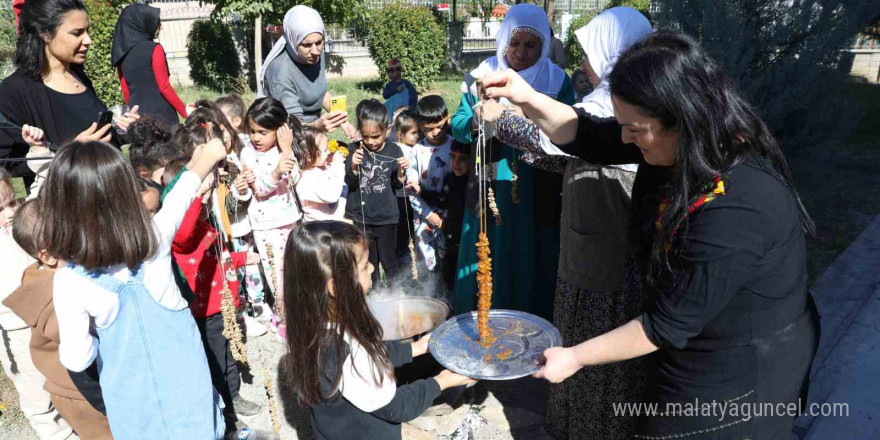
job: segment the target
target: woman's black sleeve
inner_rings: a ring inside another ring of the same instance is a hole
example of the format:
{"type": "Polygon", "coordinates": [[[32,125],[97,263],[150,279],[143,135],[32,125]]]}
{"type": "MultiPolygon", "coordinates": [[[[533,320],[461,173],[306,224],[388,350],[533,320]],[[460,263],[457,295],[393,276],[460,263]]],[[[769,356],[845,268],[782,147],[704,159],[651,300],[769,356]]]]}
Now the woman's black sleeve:
{"type": "Polygon", "coordinates": [[[580,108],[574,107],[578,117],[578,125],[575,139],[570,144],[557,145],[562,151],[577,157],[589,163],[603,165],[608,165],[642,163],[643,159],[641,152],[634,144],[623,144],[621,137],[621,127],[614,118],[600,118],[592,115],[580,108]]]}

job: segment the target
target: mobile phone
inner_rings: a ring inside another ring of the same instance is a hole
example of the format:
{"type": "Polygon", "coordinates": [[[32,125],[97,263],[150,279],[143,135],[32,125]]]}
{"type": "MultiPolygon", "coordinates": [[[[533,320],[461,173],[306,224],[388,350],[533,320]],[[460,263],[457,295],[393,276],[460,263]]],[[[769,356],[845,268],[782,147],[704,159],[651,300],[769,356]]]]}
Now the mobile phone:
{"type": "Polygon", "coordinates": [[[107,125],[111,123],[113,119],[113,111],[105,111],[99,113],[97,124],[97,128],[100,129],[107,125]]]}
{"type": "Polygon", "coordinates": [[[347,102],[345,94],[340,96],[332,97],[330,99],[330,112],[343,111],[347,111],[347,102]]]}

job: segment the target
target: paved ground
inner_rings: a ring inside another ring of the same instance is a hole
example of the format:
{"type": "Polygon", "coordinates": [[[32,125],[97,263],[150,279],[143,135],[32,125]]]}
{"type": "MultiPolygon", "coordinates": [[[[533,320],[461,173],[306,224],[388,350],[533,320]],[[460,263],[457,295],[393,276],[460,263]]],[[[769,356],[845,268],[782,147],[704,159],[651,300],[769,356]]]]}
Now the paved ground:
{"type": "MultiPolygon", "coordinates": [[[[847,404],[848,416],[803,416],[797,420],[792,440],[822,440],[827,439],[872,440],[880,438],[880,384],[876,379],[880,366],[880,274],[880,217],[876,217],[853,244],[837,258],[812,288],[822,319],[822,338],[813,367],[808,408],[810,404],[847,404]]],[[[403,426],[404,440],[507,440],[511,439],[552,440],[543,428],[543,416],[547,390],[546,383],[529,378],[514,381],[481,383],[463,393],[458,406],[441,416],[426,415],[403,426]]],[[[285,349],[271,334],[249,341],[248,347],[252,378],[246,375],[241,394],[248,399],[266,405],[264,411],[247,423],[257,428],[271,430],[272,426],[265,387],[265,372],[269,373],[274,387],[281,426],[281,437],[285,440],[313,440],[306,413],[279,379],[279,361],[285,349]]],[[[4,413],[0,421],[0,440],[29,440],[37,438],[17,409],[17,396],[7,379],[0,382],[0,410],[4,413]]]]}
{"type": "MultiPolygon", "coordinates": [[[[820,343],[811,374],[809,404],[847,404],[848,415],[803,416],[796,421],[794,439],[816,440],[825,439],[880,439],[880,384],[877,380],[877,374],[880,370],[880,268],[880,216],[877,216],[850,247],[836,259],[812,288],[820,313],[822,325],[820,343]]],[[[833,412],[833,406],[826,406],[822,409],[833,412]]]]}

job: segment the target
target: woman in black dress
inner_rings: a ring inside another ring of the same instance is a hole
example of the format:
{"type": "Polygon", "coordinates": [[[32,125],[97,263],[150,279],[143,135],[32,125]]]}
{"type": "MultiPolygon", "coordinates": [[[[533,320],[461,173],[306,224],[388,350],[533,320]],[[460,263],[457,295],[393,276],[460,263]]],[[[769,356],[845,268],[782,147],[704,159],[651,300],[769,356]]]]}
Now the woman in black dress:
{"type": "MultiPolygon", "coordinates": [[[[73,140],[84,142],[96,140],[115,141],[110,125],[98,127],[97,122],[100,114],[108,110],[103,102],[99,99],[83,69],[88,50],[92,43],[88,32],[89,24],[88,14],[82,0],[28,0],[23,6],[20,18],[20,32],[14,59],[17,70],[0,84],[0,120],[4,119],[0,136],[0,158],[25,156],[29,148],[20,135],[22,129],[10,127],[28,125],[42,129],[48,142],[57,146],[73,140]]],[[[9,169],[14,176],[24,176],[27,181],[33,179],[33,174],[23,161],[9,169]]],[[[138,117],[136,107],[117,122],[123,131],[138,117]]]]}
{"type": "Polygon", "coordinates": [[[545,367],[536,375],[558,383],[585,367],[630,359],[657,351],[657,365],[650,377],[645,403],[657,404],[655,413],[641,419],[635,437],[655,439],[788,439],[797,409],[791,409],[806,392],[809,369],[818,342],[818,319],[807,291],[804,231],[814,229],[792,185],[789,169],[775,140],[752,108],[739,96],[723,72],[693,40],[683,35],[663,32],[650,36],[621,55],[609,78],[617,122],[592,118],[581,110],[559,104],[536,93],[513,72],[502,72],[484,79],[490,97],[505,97],[519,106],[564,151],[592,163],[609,164],[641,161],[632,193],[632,243],[647,276],[649,305],[645,314],[618,328],[573,347],[547,349],[545,367]]]}

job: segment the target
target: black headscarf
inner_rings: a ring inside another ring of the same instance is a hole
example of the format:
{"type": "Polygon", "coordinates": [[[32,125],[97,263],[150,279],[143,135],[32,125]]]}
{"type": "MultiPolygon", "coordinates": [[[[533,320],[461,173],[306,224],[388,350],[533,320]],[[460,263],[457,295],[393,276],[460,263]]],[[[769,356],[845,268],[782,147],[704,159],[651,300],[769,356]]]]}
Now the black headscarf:
{"type": "Polygon", "coordinates": [[[144,4],[132,4],[125,7],[122,11],[117,22],[112,43],[112,66],[117,66],[129,51],[135,46],[145,40],[152,41],[158,28],[160,21],[160,9],[144,4]]]}

